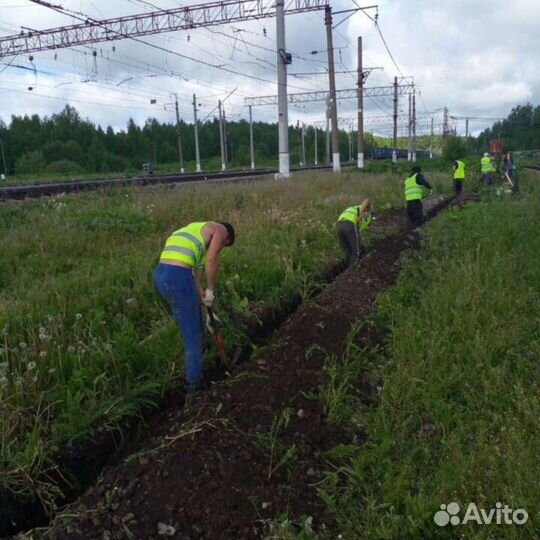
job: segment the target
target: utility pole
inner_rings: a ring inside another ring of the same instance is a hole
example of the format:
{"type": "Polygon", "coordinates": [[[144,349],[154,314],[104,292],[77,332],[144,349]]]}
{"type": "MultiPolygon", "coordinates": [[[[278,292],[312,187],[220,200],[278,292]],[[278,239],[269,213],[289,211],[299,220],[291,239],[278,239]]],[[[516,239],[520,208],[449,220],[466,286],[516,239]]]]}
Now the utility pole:
{"type": "Polygon", "coordinates": [[[469,119],[467,116],[465,126],[465,136],[466,140],[465,142],[466,152],[468,152],[468,146],[469,128],[469,119]]]}
{"type": "Polygon", "coordinates": [[[176,122],[177,140],[179,157],[180,169],[181,174],[185,173],[183,162],[183,155],[181,137],[180,121],[178,101],[177,95],[175,93],[175,100],[176,122]]]}
{"type": "Polygon", "coordinates": [[[277,70],[278,92],[278,122],[279,144],[279,176],[285,178],[290,176],[290,163],[288,133],[288,114],[287,91],[287,64],[289,59],[286,52],[285,45],[285,29],[284,6],[284,0],[276,0],[276,30],[277,52],[277,70]]]}
{"type": "Polygon", "coordinates": [[[433,157],[433,148],[434,128],[434,120],[432,116],[431,119],[431,128],[430,147],[429,156],[431,160],[433,157]]]}
{"type": "Polygon", "coordinates": [[[445,142],[450,133],[449,122],[449,115],[448,108],[444,106],[443,123],[443,143],[445,142]]]}
{"type": "Polygon", "coordinates": [[[5,156],[4,146],[2,141],[0,138],[0,149],[1,151],[3,164],[4,176],[3,180],[7,180],[8,176],[7,166],[5,156]]]}
{"type": "Polygon", "coordinates": [[[318,151],[317,132],[317,128],[315,125],[314,130],[314,164],[317,165],[318,163],[318,151]]]}
{"type": "Polygon", "coordinates": [[[415,90],[412,95],[412,161],[416,163],[416,101],[415,90]]]}
{"type": "Polygon", "coordinates": [[[412,143],[411,139],[412,117],[412,111],[411,96],[409,93],[408,98],[408,151],[407,160],[411,162],[412,154],[412,143]]]}
{"type": "Polygon", "coordinates": [[[218,101],[219,121],[220,147],[221,155],[221,167],[222,171],[226,171],[226,160],[225,156],[224,135],[223,117],[222,110],[222,105],[221,100],[218,101]]]}
{"type": "Polygon", "coordinates": [[[302,123],[301,130],[301,152],[302,156],[301,161],[302,161],[301,165],[306,165],[305,141],[305,125],[306,124],[302,123]]]}
{"type": "Polygon", "coordinates": [[[196,164],[196,172],[200,172],[202,171],[201,167],[200,158],[199,144],[198,131],[197,108],[196,94],[193,94],[193,100],[194,122],[194,132],[195,142],[196,164]]]}
{"type": "Polygon", "coordinates": [[[230,155],[228,149],[228,134],[226,116],[224,105],[222,110],[223,120],[223,128],[224,150],[224,160],[225,166],[233,160],[233,156],[232,140],[231,142],[230,155]]]}
{"type": "Polygon", "coordinates": [[[335,74],[332,30],[332,19],[331,8],[328,4],[325,8],[325,22],[327,33],[328,65],[329,73],[329,87],[332,128],[332,154],[333,172],[337,173],[341,172],[338,133],[338,126],[337,103],[336,97],[335,74]]]}
{"type": "Polygon", "coordinates": [[[357,145],[357,166],[360,170],[364,168],[364,151],[363,108],[363,84],[364,80],[363,73],[363,66],[362,37],[358,37],[358,101],[357,99],[358,107],[358,122],[357,145]]]}
{"type": "Polygon", "coordinates": [[[349,153],[349,162],[352,162],[352,124],[350,124],[349,127],[348,139],[349,153]]]}
{"type": "Polygon", "coordinates": [[[251,169],[254,170],[255,168],[254,144],[253,137],[253,132],[252,111],[252,106],[250,105],[248,106],[249,110],[250,134],[250,147],[251,165],[251,169]]]}
{"type": "Polygon", "coordinates": [[[330,113],[330,99],[329,95],[326,99],[326,164],[330,164],[331,163],[330,152],[330,133],[329,129],[330,113]]]}
{"type": "Polygon", "coordinates": [[[394,94],[393,103],[394,107],[393,112],[393,143],[392,162],[397,164],[397,128],[398,106],[398,88],[397,75],[394,78],[394,94]]]}

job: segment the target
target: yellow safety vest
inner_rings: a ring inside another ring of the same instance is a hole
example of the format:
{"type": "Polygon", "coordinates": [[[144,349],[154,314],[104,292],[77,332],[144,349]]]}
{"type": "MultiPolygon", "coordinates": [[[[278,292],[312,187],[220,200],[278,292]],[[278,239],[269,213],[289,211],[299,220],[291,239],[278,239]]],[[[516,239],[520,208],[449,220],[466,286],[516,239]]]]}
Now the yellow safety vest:
{"type": "Polygon", "coordinates": [[[465,163],[459,160],[456,160],[457,166],[457,168],[455,169],[453,178],[459,180],[464,180],[465,178],[465,163]]]}
{"type": "Polygon", "coordinates": [[[485,174],[487,173],[494,172],[495,169],[493,167],[491,158],[485,156],[481,158],[481,173],[485,174]]]}
{"type": "Polygon", "coordinates": [[[164,259],[181,262],[187,264],[192,267],[199,267],[203,266],[206,253],[206,245],[201,233],[203,228],[208,222],[195,222],[172,233],[166,241],[165,246],[160,257],[160,261],[164,259]]]}
{"type": "Polygon", "coordinates": [[[417,184],[416,179],[417,173],[416,173],[406,179],[404,183],[405,189],[405,197],[406,201],[422,200],[424,192],[423,186],[417,184]]]}
{"type": "MultiPolygon", "coordinates": [[[[357,221],[361,206],[353,206],[355,207],[350,207],[341,213],[338,219],[338,222],[343,221],[349,221],[357,225],[357,221]]],[[[365,230],[371,225],[372,221],[372,217],[371,212],[367,213],[364,213],[360,223],[360,230],[365,230]]]]}

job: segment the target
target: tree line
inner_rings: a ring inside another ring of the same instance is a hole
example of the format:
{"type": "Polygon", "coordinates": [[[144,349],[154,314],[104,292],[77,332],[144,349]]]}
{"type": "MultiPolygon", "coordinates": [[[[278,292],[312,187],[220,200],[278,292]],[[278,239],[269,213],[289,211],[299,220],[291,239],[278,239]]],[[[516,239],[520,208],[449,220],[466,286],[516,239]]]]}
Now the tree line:
{"type": "MultiPolygon", "coordinates": [[[[13,116],[8,126],[0,119],[1,157],[9,174],[137,172],[141,170],[143,163],[172,164],[179,161],[176,126],[149,118],[142,127],[130,119],[125,130],[114,131],[110,126],[104,129],[81,117],[74,107],[67,105],[61,112],[42,118],[37,115],[13,116]]],[[[483,152],[491,139],[501,136],[506,150],[527,149],[539,146],[536,134],[540,118],[540,108],[528,105],[515,107],[505,121],[498,122],[475,138],[470,136],[467,147],[470,151],[483,152]]],[[[251,164],[249,126],[246,120],[227,122],[228,157],[231,166],[247,167],[251,164]]],[[[256,165],[274,164],[278,153],[278,127],[275,123],[253,122],[256,165]]],[[[219,120],[213,118],[199,125],[199,141],[201,160],[205,169],[220,169],[220,147],[219,120]]],[[[193,125],[181,121],[180,128],[183,154],[187,170],[194,170],[195,142],[193,125]]],[[[291,163],[296,164],[301,161],[301,128],[290,126],[289,131],[291,163]]],[[[306,129],[304,141],[307,163],[313,163],[315,151],[315,130],[311,127],[306,129]]],[[[365,133],[365,152],[368,158],[372,148],[388,146],[388,141],[365,133]]],[[[326,143],[324,129],[317,130],[317,151],[319,164],[326,161],[326,143]]],[[[349,133],[339,130],[339,147],[342,160],[349,160],[349,133]]],[[[356,142],[353,136],[351,157],[356,156],[356,142]]],[[[400,137],[399,146],[403,147],[404,140],[400,137]]]]}

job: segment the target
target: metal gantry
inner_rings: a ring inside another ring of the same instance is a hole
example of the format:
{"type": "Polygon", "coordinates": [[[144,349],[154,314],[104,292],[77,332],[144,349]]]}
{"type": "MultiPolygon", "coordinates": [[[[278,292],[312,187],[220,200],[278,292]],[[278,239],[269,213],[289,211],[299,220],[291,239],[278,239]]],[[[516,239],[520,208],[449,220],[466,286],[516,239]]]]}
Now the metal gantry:
{"type": "MultiPolygon", "coordinates": [[[[289,93],[288,98],[288,103],[293,104],[327,100],[329,96],[329,92],[325,91],[317,91],[315,92],[289,93]]],[[[381,86],[379,87],[364,87],[363,92],[363,97],[385,97],[394,95],[394,86],[381,86]]],[[[277,105],[277,95],[271,96],[249,97],[244,98],[244,104],[254,106],[277,105]]],[[[357,98],[358,91],[355,87],[354,89],[348,89],[336,90],[336,99],[346,99],[357,98]]],[[[398,85],[398,95],[405,95],[412,94],[414,89],[414,84],[406,84],[404,85],[398,85]]]]}
{"type": "MultiPolygon", "coordinates": [[[[134,37],[205,27],[250,20],[274,17],[276,13],[275,2],[271,0],[226,0],[171,9],[167,9],[129,16],[100,20],[90,19],[82,23],[43,30],[28,30],[16,35],[0,37],[0,58],[22,54],[134,37]]],[[[329,0],[287,0],[284,7],[285,14],[294,14],[324,9],[329,0]]],[[[37,4],[56,10],[62,10],[58,6],[39,0],[32,0],[37,4]]]]}

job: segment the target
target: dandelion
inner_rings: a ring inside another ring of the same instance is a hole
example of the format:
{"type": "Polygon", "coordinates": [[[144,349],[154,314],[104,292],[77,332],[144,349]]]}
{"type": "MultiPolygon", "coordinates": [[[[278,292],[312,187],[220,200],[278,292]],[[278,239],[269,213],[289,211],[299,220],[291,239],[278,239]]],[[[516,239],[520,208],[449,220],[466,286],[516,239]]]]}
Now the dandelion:
{"type": "Polygon", "coordinates": [[[27,348],[27,344],[25,342],[21,342],[20,341],[19,346],[21,350],[25,350],[27,348]]]}
{"type": "Polygon", "coordinates": [[[46,351],[41,351],[39,354],[40,357],[42,358],[46,357],[47,354],[46,351]]]}
{"type": "Polygon", "coordinates": [[[33,371],[36,367],[37,366],[36,362],[32,361],[27,364],[27,371],[33,371]]]}
{"type": "Polygon", "coordinates": [[[84,316],[80,313],[76,313],[75,317],[77,320],[81,320],[83,317],[84,316]]]}
{"type": "Polygon", "coordinates": [[[54,374],[56,370],[55,368],[50,368],[48,371],[49,374],[54,374]]]}
{"type": "Polygon", "coordinates": [[[3,388],[8,385],[8,381],[9,382],[6,376],[2,376],[1,378],[0,376],[0,387],[3,388]]]}
{"type": "Polygon", "coordinates": [[[75,352],[75,347],[73,345],[69,345],[67,349],[68,352],[71,353],[75,352]]]}
{"type": "Polygon", "coordinates": [[[136,303],[136,299],[132,297],[127,299],[126,298],[126,303],[129,305],[134,305],[136,303]]]}

